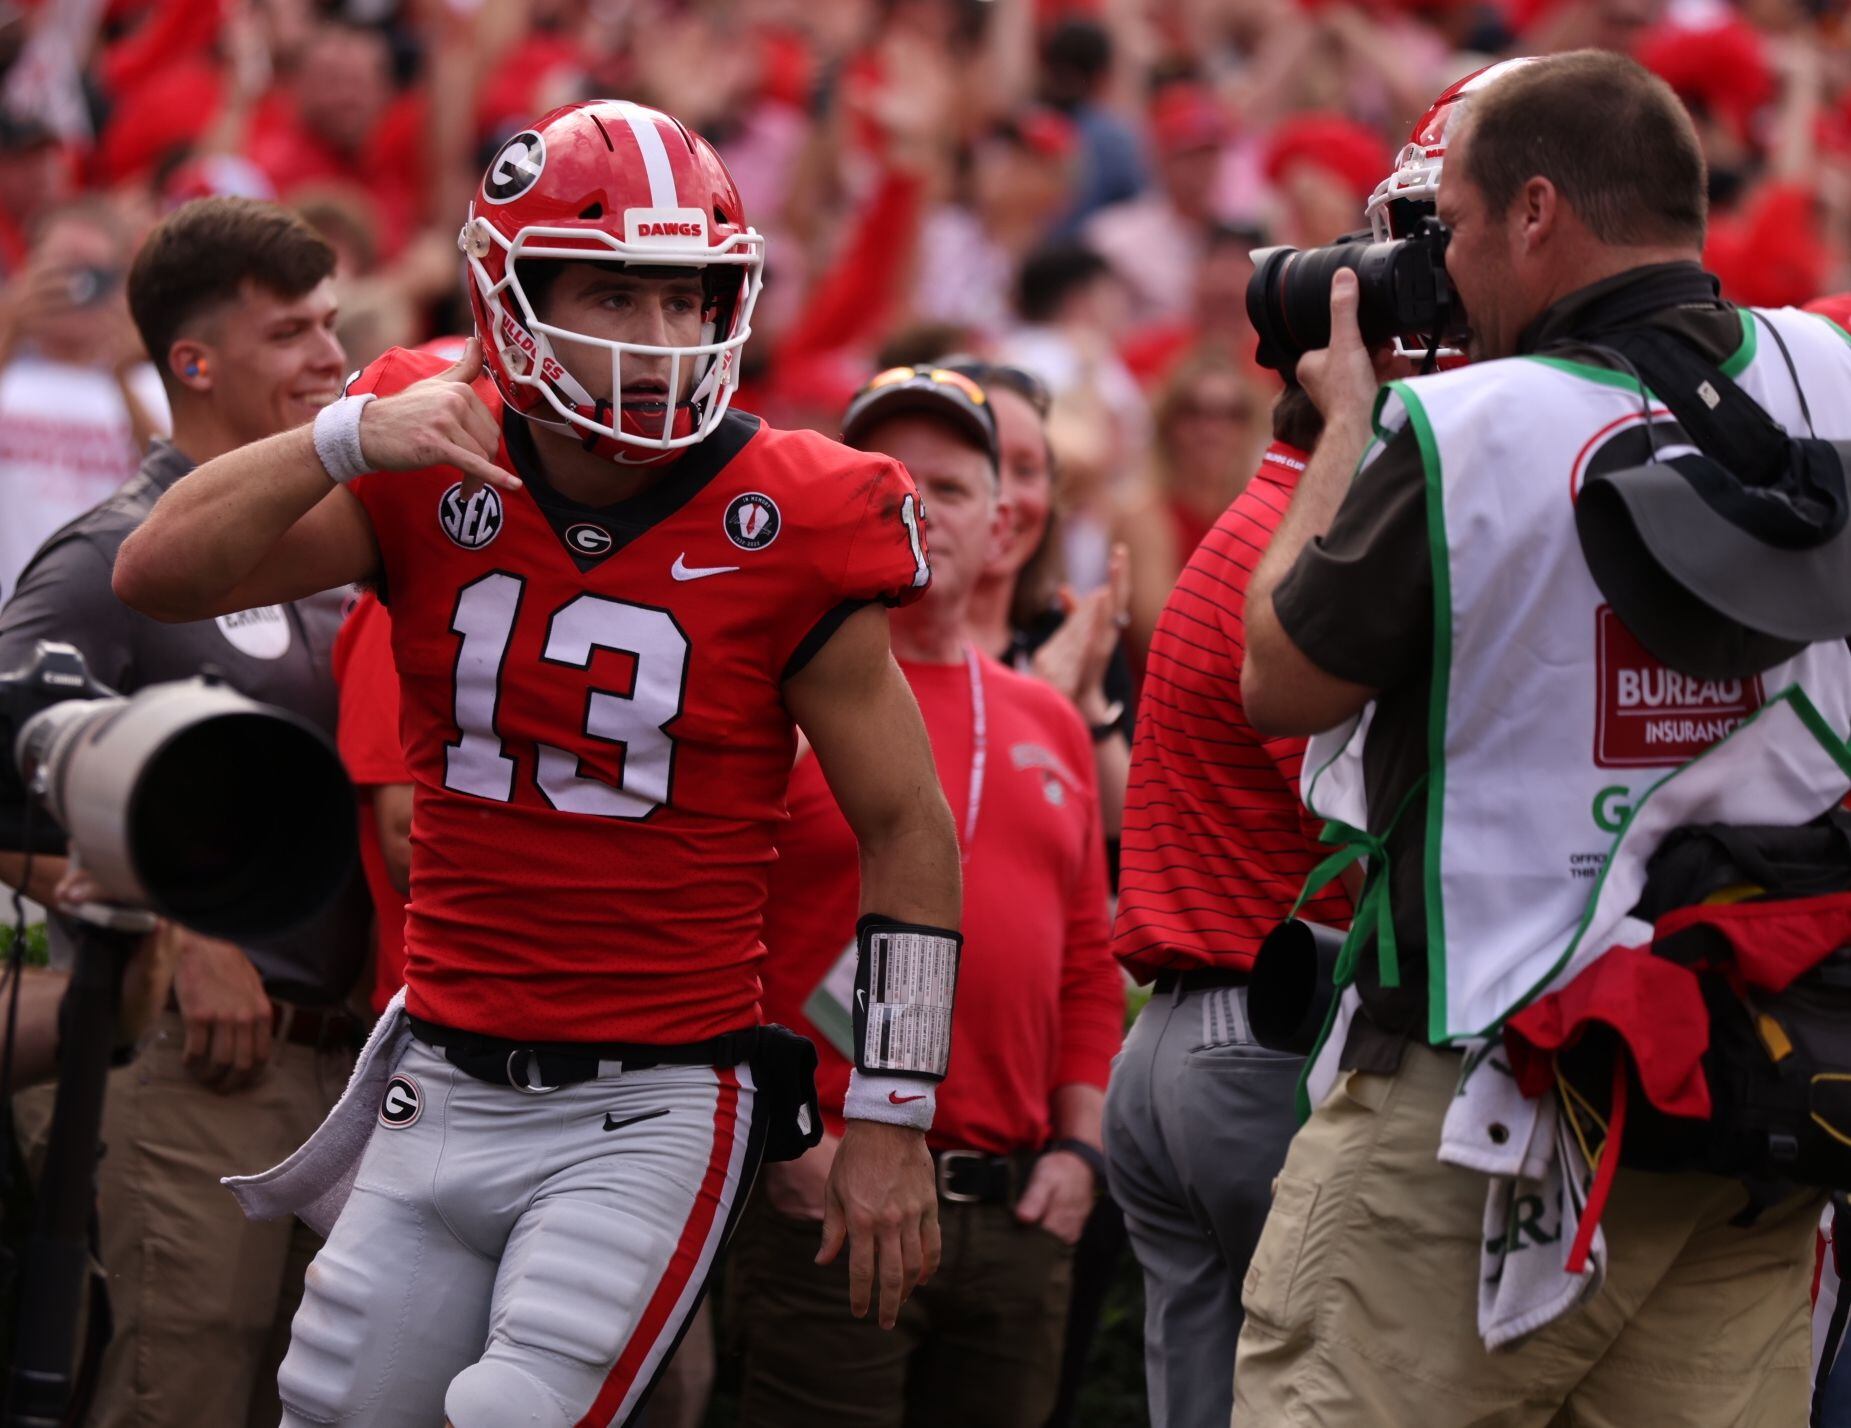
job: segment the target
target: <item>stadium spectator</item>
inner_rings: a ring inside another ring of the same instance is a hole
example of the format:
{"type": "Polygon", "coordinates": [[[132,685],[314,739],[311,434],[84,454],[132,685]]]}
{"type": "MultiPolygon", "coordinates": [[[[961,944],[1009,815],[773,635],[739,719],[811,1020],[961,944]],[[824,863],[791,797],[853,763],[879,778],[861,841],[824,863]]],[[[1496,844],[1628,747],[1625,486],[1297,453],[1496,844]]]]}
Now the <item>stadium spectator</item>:
{"type": "Polygon", "coordinates": [[[285,199],[308,184],[337,184],[353,189],[370,207],[384,252],[396,253],[422,214],[424,195],[422,113],[418,94],[393,92],[389,44],[379,30],[328,20],[312,31],[298,58],[286,105],[270,108],[254,118],[248,153],[285,199]]]}
{"type": "Polygon", "coordinates": [[[72,186],[72,165],[52,131],[41,121],[0,108],[0,281],[15,275],[28,258],[30,232],[39,215],[63,202],[72,186]]]}
{"type": "Polygon", "coordinates": [[[1092,737],[1102,828],[1109,848],[1118,841],[1129,752],[1131,680],[1120,646],[1121,616],[1128,606],[1130,573],[1124,552],[1113,554],[1108,581],[1084,597],[1076,597],[1060,578],[1052,451],[1046,427],[1051,397],[1038,378],[1018,368],[952,358],[946,365],[977,382],[987,393],[999,432],[1001,505],[1007,514],[999,542],[973,585],[966,622],[975,645],[1021,672],[1032,672],[1065,695],[1080,713],[1092,737]]]}
{"type": "MultiPolygon", "coordinates": [[[[1232,1410],[1232,1375],[1204,1367],[1230,1365],[1241,1324],[1240,1285],[1271,1203],[1270,1187],[1297,1123],[1293,1096],[1303,1060],[1256,1046],[1247,1012],[1247,974],[1264,937],[1291,912],[1308,875],[1325,855],[1298,795],[1303,739],[1264,737],[1249,725],[1239,699],[1246,581],[1284,513],[1320,430],[1316,408],[1294,387],[1278,400],[1272,414],[1273,439],[1255,473],[1193,551],[1157,619],[1143,678],[1121,854],[1113,953],[1153,993],[1127,1038],[1109,1087],[1105,1130],[1110,1181],[1144,1274],[1146,1385],[1153,1428],[1223,1428],[1232,1410]]],[[[1334,884],[1311,898],[1300,912],[1311,921],[1340,927],[1349,921],[1349,898],[1334,884]]],[[[1223,379],[1224,401],[1238,389],[1223,379]]]]}
{"type": "Polygon", "coordinates": [[[1109,263],[1082,243],[1059,243],[1035,251],[1021,266],[1016,303],[1021,323],[996,350],[1002,361],[1035,374],[1053,394],[1049,430],[1060,464],[1064,514],[1062,561],[1070,584],[1084,594],[1107,580],[1112,512],[1121,475],[1132,468],[1147,439],[1148,413],[1144,396],[1116,350],[1127,332],[1127,288],[1109,263]]]}
{"type": "Polygon", "coordinates": [[[823,1184],[836,1144],[847,1077],[853,964],[840,936],[858,901],[856,845],[813,757],[799,756],[766,909],[765,1015],[803,1030],[819,1045],[818,1085],[829,1135],[799,1161],[771,1168],[741,1227],[730,1283],[744,1340],[742,1425],[1018,1425],[1044,1423],[1055,1399],[1068,1306],[1071,1253],[1099,1190],[1098,1119],[1107,1064],[1120,1036],[1123,985],[1105,953],[1106,882],[1089,738],[1068,700],[977,651],[967,636],[967,602],[1000,534],[997,428],[981,387],[942,368],[884,372],[861,391],[844,417],[844,441],[899,458],[914,476],[932,513],[934,583],[922,601],[893,617],[893,646],[924,713],[939,773],[962,831],[965,943],[953,1029],[959,1045],[931,1134],[946,1252],[938,1273],[903,1308],[890,1336],[842,1312],[843,1267],[813,1263],[823,1184]]]}
{"type": "Polygon", "coordinates": [[[20,572],[45,538],[104,499],[133,476],[147,439],[168,426],[167,405],[130,318],[123,288],[134,239],[127,221],[109,200],[86,195],[41,215],[27,263],[0,296],[0,599],[11,593],[20,572]]]}
{"type": "Polygon", "coordinates": [[[1128,550],[1131,587],[1127,635],[1134,666],[1141,669],[1161,610],[1186,561],[1246,483],[1265,441],[1261,397],[1240,366],[1217,351],[1206,350],[1180,361],[1154,400],[1152,452],[1141,482],[1122,502],[1116,533],[1128,550]]]}
{"type": "Polygon", "coordinates": [[[1165,86],[1150,103],[1149,130],[1157,183],[1144,194],[1102,210],[1085,226],[1084,239],[1109,262],[1133,294],[1135,319],[1145,322],[1180,320],[1187,315],[1193,279],[1212,227],[1224,216],[1217,210],[1218,174],[1231,127],[1223,106],[1211,93],[1189,82],[1165,86]]]}
{"type": "MultiPolygon", "coordinates": [[[[1068,172],[1076,156],[1076,137],[1072,124],[1052,110],[1034,106],[1001,120],[973,145],[968,203],[942,206],[927,215],[920,231],[920,253],[911,308],[919,320],[969,325],[996,337],[1009,330],[1014,279],[1026,256],[1046,238],[1068,193],[1068,172]]],[[[1030,322],[1041,320],[1036,315],[1022,314],[1030,322]]]]}
{"type": "MultiPolygon", "coordinates": [[[[103,1358],[92,1423],[107,1428],[194,1428],[204,1423],[270,1428],[281,1417],[274,1376],[314,1239],[301,1225],[247,1222],[218,1177],[273,1164],[319,1124],[344,1084],[364,1022],[345,1008],[366,956],[366,901],[358,881],[319,918],[287,936],[242,947],[174,928],[173,994],[139,1063],[112,1074],[105,1105],[99,1199],[102,1257],[109,1271],[115,1335],[103,1358]]],[[[209,198],[178,210],[151,233],[128,276],[128,301],[173,407],[174,438],[153,442],[136,478],[58,533],[33,559],[0,616],[0,668],[19,665],[38,639],[67,640],[83,653],[95,677],[121,692],[214,669],[239,692],[299,714],[333,735],[336,698],[327,663],[342,609],[338,595],[166,625],[126,609],[110,589],[116,551],[166,489],[197,463],[303,421],[339,393],[343,355],[333,337],[332,252],[299,222],[270,204],[209,198]]],[[[50,1111],[48,1095],[22,1102],[21,1129],[28,1141],[42,1141],[50,1111]]]]}

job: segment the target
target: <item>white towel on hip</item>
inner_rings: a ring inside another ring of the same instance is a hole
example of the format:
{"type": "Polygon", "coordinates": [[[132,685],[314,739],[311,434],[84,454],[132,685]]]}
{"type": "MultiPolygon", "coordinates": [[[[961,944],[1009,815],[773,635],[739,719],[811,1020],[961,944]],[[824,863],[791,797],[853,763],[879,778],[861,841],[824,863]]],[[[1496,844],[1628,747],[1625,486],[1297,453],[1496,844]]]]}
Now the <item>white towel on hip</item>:
{"type": "Polygon", "coordinates": [[[305,1143],[279,1165],[255,1175],[222,1178],[249,1219],[266,1220],[294,1214],[320,1234],[326,1237],[350,1195],[358,1167],[378,1123],[378,1112],[387,1082],[412,1037],[404,1006],[406,992],[401,988],[381,1015],[358,1059],[348,1083],[333,1109],[305,1143]]]}
{"type": "Polygon", "coordinates": [[[1538,1329],[1591,1300],[1605,1280],[1607,1250],[1603,1232],[1596,1228],[1585,1273],[1570,1274],[1565,1263],[1581,1222],[1590,1178],[1585,1160],[1552,1095],[1532,1100],[1522,1095],[1500,1045],[1479,1042],[1467,1048],[1460,1084],[1443,1126],[1439,1160],[1489,1176],[1478,1283],[1478,1329],[1488,1349],[1513,1348],[1538,1329]]]}

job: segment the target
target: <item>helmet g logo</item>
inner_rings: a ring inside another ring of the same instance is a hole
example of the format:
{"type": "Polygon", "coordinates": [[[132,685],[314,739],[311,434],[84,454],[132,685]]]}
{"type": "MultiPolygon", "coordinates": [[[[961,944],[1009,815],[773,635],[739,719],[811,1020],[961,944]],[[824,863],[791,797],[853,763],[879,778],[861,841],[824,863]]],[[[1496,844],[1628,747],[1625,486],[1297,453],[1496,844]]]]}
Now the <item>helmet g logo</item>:
{"type": "Polygon", "coordinates": [[[484,547],[498,535],[503,523],[503,507],[498,491],[486,485],[465,500],[462,495],[462,482],[457,482],[447,489],[440,500],[439,515],[441,527],[452,541],[463,548],[472,550],[484,547]]]}
{"type": "Polygon", "coordinates": [[[532,187],[543,171],[546,156],[544,139],[536,132],[529,130],[515,135],[504,144],[491,162],[483,182],[483,195],[490,204],[504,204],[518,197],[532,187]]]}

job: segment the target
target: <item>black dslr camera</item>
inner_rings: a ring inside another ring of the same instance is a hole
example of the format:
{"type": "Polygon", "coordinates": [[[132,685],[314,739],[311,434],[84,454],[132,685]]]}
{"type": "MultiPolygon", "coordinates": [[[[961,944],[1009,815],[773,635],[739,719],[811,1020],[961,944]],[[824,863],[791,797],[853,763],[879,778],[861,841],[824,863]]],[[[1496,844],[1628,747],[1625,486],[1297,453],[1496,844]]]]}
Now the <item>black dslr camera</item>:
{"type": "Polygon", "coordinates": [[[1428,216],[1408,238],[1376,242],[1367,231],[1346,235],[1333,244],[1304,251],[1280,245],[1254,252],[1255,270],[1247,288],[1247,314],[1259,338],[1258,361],[1288,376],[1305,353],[1329,345],[1330,290],[1336,272],[1348,267],[1358,278],[1358,322],[1365,345],[1374,346],[1398,338],[1432,353],[1444,346],[1458,345],[1465,333],[1464,309],[1445,270],[1444,255],[1451,235],[1437,218],[1428,216]]]}

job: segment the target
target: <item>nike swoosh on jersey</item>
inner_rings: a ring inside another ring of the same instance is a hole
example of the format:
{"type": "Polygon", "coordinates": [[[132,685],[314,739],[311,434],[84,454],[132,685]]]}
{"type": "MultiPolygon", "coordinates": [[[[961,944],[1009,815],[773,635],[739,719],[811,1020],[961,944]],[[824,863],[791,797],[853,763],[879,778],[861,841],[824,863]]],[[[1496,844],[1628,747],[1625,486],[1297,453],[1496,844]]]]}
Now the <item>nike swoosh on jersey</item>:
{"type": "Polygon", "coordinates": [[[603,1127],[604,1132],[616,1131],[649,1120],[669,1114],[668,1107],[650,1112],[631,1117],[621,1121],[615,1121],[609,1112],[605,1112],[603,1127]]]}
{"type": "Polygon", "coordinates": [[[685,551],[677,556],[671,567],[671,574],[676,581],[688,581],[715,575],[737,571],[740,567],[736,566],[690,567],[685,564],[685,551]]]}

